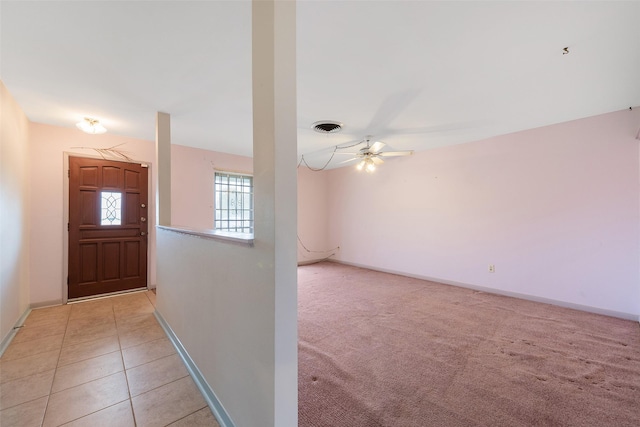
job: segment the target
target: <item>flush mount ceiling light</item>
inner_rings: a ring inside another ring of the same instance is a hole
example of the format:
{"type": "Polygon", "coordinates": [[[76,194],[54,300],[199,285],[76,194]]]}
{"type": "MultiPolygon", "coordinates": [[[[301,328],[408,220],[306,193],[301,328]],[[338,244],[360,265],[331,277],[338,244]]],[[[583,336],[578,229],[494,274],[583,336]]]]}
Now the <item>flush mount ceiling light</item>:
{"type": "Polygon", "coordinates": [[[84,132],[90,134],[99,134],[104,133],[108,130],[101,124],[100,124],[99,120],[87,117],[85,117],[82,121],[76,124],[77,127],[84,132]]]}
{"type": "Polygon", "coordinates": [[[341,131],[343,127],[342,123],[336,121],[326,120],[321,120],[323,121],[318,121],[312,124],[311,126],[314,131],[325,134],[332,133],[336,133],[341,131]]]}

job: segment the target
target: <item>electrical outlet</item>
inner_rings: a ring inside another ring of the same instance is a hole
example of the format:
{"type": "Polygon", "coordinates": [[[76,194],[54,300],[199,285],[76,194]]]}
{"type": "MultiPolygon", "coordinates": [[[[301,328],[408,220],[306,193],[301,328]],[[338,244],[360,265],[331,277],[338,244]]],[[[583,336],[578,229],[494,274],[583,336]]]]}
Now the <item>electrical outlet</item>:
{"type": "Polygon", "coordinates": [[[488,271],[491,273],[495,273],[495,265],[491,264],[488,267],[488,271]]]}

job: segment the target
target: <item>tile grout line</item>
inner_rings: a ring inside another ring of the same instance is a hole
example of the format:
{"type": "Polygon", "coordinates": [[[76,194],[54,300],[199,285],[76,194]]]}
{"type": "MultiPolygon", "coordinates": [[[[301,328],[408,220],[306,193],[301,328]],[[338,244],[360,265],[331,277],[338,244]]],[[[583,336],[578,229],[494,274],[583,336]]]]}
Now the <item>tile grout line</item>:
{"type": "Polygon", "coordinates": [[[130,401],[130,399],[126,399],[121,401],[97,410],[74,419],[65,422],[65,423],[54,427],[61,427],[73,422],[89,416],[101,411],[112,407],[120,404],[128,400],[130,401]]]}
{"type": "Polygon", "coordinates": [[[50,401],[53,388],[53,385],[55,381],[56,375],[58,371],[58,363],[59,363],[62,350],[67,333],[71,316],[72,307],[68,310],[67,319],[65,330],[62,341],[59,351],[58,356],[54,370],[54,374],[53,377],[47,398],[47,403],[46,403],[42,419],[40,426],[43,426],[45,421],[50,401]]]}
{"type": "MultiPolygon", "coordinates": [[[[161,385],[152,389],[146,391],[135,396],[130,399],[132,401],[134,397],[137,398],[153,391],[158,390],[158,389],[181,380],[188,377],[193,380],[188,372],[187,375],[169,382],[161,385]]],[[[173,421],[165,426],[166,427],[170,426],[170,425],[175,423],[182,419],[194,414],[194,413],[199,411],[205,408],[209,408],[205,400],[204,406],[201,407],[197,409],[193,412],[188,414],[183,417],[173,421]]]]}
{"type": "MultiPolygon", "coordinates": [[[[138,426],[137,425],[136,415],[134,410],[128,376],[123,354],[123,351],[120,339],[120,331],[118,327],[118,323],[116,319],[116,331],[121,360],[124,372],[125,381],[127,386],[127,390],[129,397],[128,402],[129,400],[129,405],[131,412],[134,424],[134,426],[138,426]]],[[[115,310],[114,312],[114,320],[115,318],[115,310]]]]}
{"type": "Polygon", "coordinates": [[[131,399],[136,398],[138,397],[165,386],[181,380],[187,377],[190,377],[190,373],[189,375],[188,371],[186,375],[179,378],[177,378],[168,382],[155,387],[144,392],[131,397],[131,399]]]}
{"type": "MultiPolygon", "coordinates": [[[[114,372],[98,377],[92,379],[84,382],[82,382],[66,388],[58,390],[54,392],[50,394],[55,394],[75,388],[92,382],[95,381],[113,376],[119,373],[122,373],[126,375],[124,367],[123,370],[114,372]]],[[[116,352],[114,351],[114,352],[108,353],[106,354],[111,354],[116,352]]],[[[85,361],[88,360],[92,360],[90,359],[86,359],[85,361]]],[[[68,365],[63,365],[66,366],[70,366],[68,365]]],[[[102,356],[98,356],[96,357],[100,357],[102,356]]]]}
{"type": "MultiPolygon", "coordinates": [[[[120,349],[122,360],[123,365],[125,372],[125,378],[127,385],[129,396],[129,402],[132,415],[133,416],[134,426],[137,426],[137,423],[135,411],[133,407],[133,398],[131,395],[131,390],[129,384],[128,376],[126,372],[127,370],[126,365],[124,360],[123,351],[120,341],[120,332],[117,326],[117,320],[116,323],[116,329],[118,337],[118,342],[120,349]]],[[[150,304],[155,308],[155,306],[150,300],[146,292],[145,295],[150,304]]],[[[146,343],[141,343],[133,346],[127,348],[132,348],[146,343]]],[[[137,366],[143,366],[143,364],[137,366]]],[[[154,341],[156,340],[151,340],[154,341]]]]}
{"type": "MultiPolygon", "coordinates": [[[[22,402],[12,406],[8,407],[2,409],[2,411],[16,407],[24,404],[33,402],[39,399],[46,397],[47,399],[47,404],[45,407],[45,414],[52,388],[53,384],[53,378],[49,393],[46,395],[22,402]]],[[[14,381],[23,380],[27,378],[42,374],[48,372],[49,371],[38,372],[11,380],[0,384],[5,384],[14,381]]],[[[16,361],[33,355],[29,355],[13,359],[5,360],[5,363],[11,361],[16,361]]],[[[31,342],[39,339],[43,339],[48,337],[41,338],[36,338],[29,340],[23,341],[16,344],[18,344],[31,342]]],[[[65,328],[65,333],[61,334],[56,334],[52,336],[63,335],[62,341],[64,341],[64,336],[66,333],[66,325],[65,328]]],[[[52,370],[55,372],[53,374],[54,378],[57,371],[57,364],[52,370]]],[[[58,360],[59,360],[62,348],[62,342],[61,344],[58,356],[58,360]]],[[[44,351],[40,353],[35,353],[34,355],[45,353],[44,351]]],[[[25,319],[25,325],[27,320],[29,316],[25,319]]],[[[44,413],[43,418],[41,425],[44,421],[44,413]]],[[[68,325],[69,318],[67,318],[67,323],[68,325]]]]}
{"type": "MultiPolygon", "coordinates": [[[[14,361],[28,357],[34,356],[50,351],[54,351],[55,349],[49,350],[37,351],[34,353],[30,353],[27,355],[23,355],[23,356],[6,359],[6,350],[1,359],[4,363],[14,361]]],[[[60,335],[65,335],[62,333],[56,334],[40,338],[36,338],[16,343],[15,345],[19,345],[31,343],[34,341],[42,340],[60,335]]]]}
{"type": "MultiPolygon", "coordinates": [[[[161,337],[153,340],[148,341],[125,348],[124,350],[128,350],[133,349],[137,347],[158,341],[166,339],[165,337],[161,337]]],[[[152,362],[150,361],[148,362],[142,363],[138,365],[132,366],[128,368],[125,365],[125,369],[131,369],[152,362]]],[[[165,357],[167,356],[163,356],[160,358],[165,357]]],[[[156,360],[158,359],[153,359],[156,360]]]]}
{"type": "MultiPolygon", "coordinates": [[[[71,362],[72,363],[67,363],[64,365],[57,366],[61,368],[66,367],[75,364],[85,362],[92,359],[99,357],[105,356],[120,351],[119,349],[113,351],[90,357],[71,362]]],[[[85,343],[80,343],[83,344],[90,343],[94,341],[89,341],[85,343]]],[[[108,376],[110,375],[106,375],[104,376],[108,376]]],[[[99,340],[94,340],[97,341],[99,340]]]]}
{"type": "MultiPolygon", "coordinates": [[[[115,311],[112,303],[111,308],[111,313],[113,317],[114,322],[116,325],[116,335],[118,339],[118,350],[101,355],[92,357],[75,362],[73,363],[78,363],[83,361],[90,360],[94,358],[103,356],[107,354],[111,354],[116,352],[120,352],[120,357],[122,364],[123,370],[101,377],[93,379],[84,383],[78,384],[63,390],[57,392],[61,392],[65,390],[69,390],[75,387],[82,385],[87,384],[93,381],[115,375],[121,372],[124,374],[127,385],[127,389],[129,397],[126,399],[108,406],[99,409],[90,413],[83,415],[80,417],[68,421],[63,424],[64,425],[91,415],[106,409],[122,403],[128,400],[130,404],[132,415],[134,418],[134,425],[135,423],[135,417],[131,403],[131,395],[128,383],[128,379],[126,375],[126,371],[122,354],[122,350],[120,346],[119,334],[117,327],[117,322],[115,316],[115,311]]],[[[80,345],[91,342],[96,341],[104,338],[100,338],[95,340],[91,340],[86,342],[75,344],[73,345],[80,345]]],[[[63,365],[68,366],[72,364],[63,365]]],[[[56,371],[57,373],[57,366],[56,371]]],[[[46,415],[46,409],[45,412],[46,415]]]]}
{"type": "MultiPolygon", "coordinates": [[[[68,326],[71,320],[71,313],[73,309],[73,305],[69,312],[69,316],[67,320],[67,325],[63,339],[63,343],[60,349],[55,369],[54,376],[50,390],[43,420],[41,425],[43,425],[51,395],[55,393],[52,393],[53,387],[59,366],[58,365],[60,360],[62,349],[64,346],[64,340],[67,334],[68,326]]],[[[93,381],[115,375],[121,372],[125,375],[125,381],[126,379],[126,374],[124,370],[124,361],[123,363],[123,370],[98,378],[83,383],[77,384],[72,387],[57,391],[57,393],[72,389],[72,388],[87,384],[93,381]]],[[[67,424],[118,404],[131,399],[129,398],[92,412],[71,420],[66,421],[63,425],[67,424]]],[[[105,356],[103,355],[96,356],[78,361],[73,363],[78,363],[98,357],[105,356]]],[[[113,317],[115,324],[115,313],[112,304],[111,306],[111,314],[113,317]]],[[[105,354],[111,354],[120,351],[121,359],[122,361],[122,353],[120,349],[105,354]]],[[[75,344],[73,345],[79,345],[99,340],[99,339],[89,341],[75,344]]],[[[73,365],[72,363],[63,366],[73,365]]],[[[130,396],[129,388],[128,390],[129,396],[130,396]]]]}
{"type": "Polygon", "coordinates": [[[174,353],[163,356],[157,358],[138,365],[128,368],[125,367],[125,371],[136,369],[141,367],[158,361],[164,359],[174,356],[178,355],[177,353],[174,353]]]}
{"type": "MultiPolygon", "coordinates": [[[[148,390],[135,396],[135,397],[139,397],[150,392],[183,379],[191,376],[187,369],[187,374],[184,376],[173,380],[167,383],[158,386],[148,390]]],[[[137,368],[175,355],[176,353],[158,358],[130,368],[131,369],[137,368]]],[[[183,417],[178,419],[171,422],[173,424],[207,407],[206,403],[203,407],[199,408],[193,412],[188,414],[183,417]]],[[[162,337],[154,340],[149,341],[137,344],[136,346],[127,347],[127,349],[132,348],[149,343],[150,342],[161,340],[167,337],[162,337]]],[[[151,305],[155,308],[156,306],[145,292],[145,295],[151,305]]],[[[130,400],[133,401],[134,396],[131,396],[130,400]]],[[[134,413],[134,423],[135,421],[135,411],[134,413]]],[[[127,385],[128,383],[128,376],[127,378],[127,385]]],[[[125,366],[125,372],[127,369],[125,366]]],[[[129,391],[131,393],[130,388],[129,391]]]]}
{"type": "MultiPolygon", "coordinates": [[[[123,349],[123,345],[121,340],[122,336],[145,328],[147,326],[141,326],[125,331],[118,327],[117,317],[125,318],[126,316],[116,316],[116,313],[122,314],[120,310],[116,310],[116,305],[112,303],[107,313],[103,313],[107,316],[111,315],[115,325],[115,334],[108,337],[101,337],[82,342],[74,343],[65,346],[66,339],[72,336],[71,322],[74,312],[75,304],[67,310],[65,319],[64,330],[60,333],[54,335],[62,335],[61,340],[60,347],[56,349],[59,353],[48,360],[55,359],[55,364],[49,372],[53,371],[53,377],[47,394],[29,400],[16,405],[11,406],[11,408],[40,399],[46,398],[46,403],[43,409],[40,425],[42,427],[45,423],[47,415],[52,416],[48,413],[52,395],[101,379],[118,374],[121,372],[124,374],[128,394],[128,398],[104,407],[71,420],[67,420],[63,423],[70,423],[122,403],[127,399],[129,402],[129,406],[133,419],[134,424],[137,425],[136,416],[133,406],[133,399],[128,377],[126,365],[124,359],[124,350],[130,349],[167,338],[164,336],[146,341],[140,342],[123,349]],[[61,372],[61,368],[103,356],[115,353],[116,351],[120,351],[120,359],[122,366],[122,370],[84,382],[53,392],[54,386],[59,372],[61,372]],[[60,366],[62,358],[62,351],[70,347],[80,345],[84,345],[114,336],[118,341],[118,345],[117,349],[100,355],[88,357],[60,366]]],[[[137,397],[184,379],[190,376],[188,372],[184,376],[177,378],[141,393],[135,396],[137,397]]],[[[149,360],[143,363],[131,367],[130,369],[140,368],[146,365],[174,356],[176,354],[169,354],[149,360]]],[[[206,407],[206,405],[178,419],[171,422],[172,424],[192,415],[206,407]]],[[[155,305],[151,300],[148,294],[145,294],[145,301],[155,309],[155,305]]],[[[24,342],[50,337],[50,334],[42,338],[36,338],[24,342]]],[[[34,374],[28,375],[25,378],[43,373],[39,372],[34,374]]],[[[140,317],[148,313],[139,313],[140,317]]]]}
{"type": "Polygon", "coordinates": [[[196,410],[193,412],[188,414],[183,417],[176,420],[167,425],[166,427],[169,427],[174,424],[189,417],[190,416],[200,411],[205,408],[208,408],[208,405],[205,404],[205,406],[201,408],[196,410]]]}
{"type": "MultiPolygon", "coordinates": [[[[129,390],[130,399],[132,407],[132,411],[134,414],[134,423],[135,421],[135,414],[132,403],[134,397],[138,397],[167,385],[175,382],[181,380],[186,377],[190,377],[189,371],[185,376],[173,380],[167,383],[158,386],[148,390],[135,396],[132,397],[126,372],[128,370],[125,365],[125,375],[127,382],[127,386],[129,390]]],[[[134,369],[172,356],[176,355],[176,353],[158,358],[130,368],[130,369],[134,369]]],[[[186,416],[172,422],[172,424],[197,412],[207,406],[206,404],[204,406],[191,413],[186,415],[186,416]]],[[[135,346],[127,347],[127,349],[142,345],[147,343],[164,339],[164,337],[138,344],[135,346]]],[[[145,294],[150,303],[155,309],[155,305],[151,301],[146,293],[145,294]]],[[[119,333],[118,338],[119,340],[119,333]]],[[[124,366],[124,359],[123,364],[124,366]]]]}
{"type": "Polygon", "coordinates": [[[134,427],[137,426],[137,420],[136,422],[135,412],[133,408],[132,400],[131,396],[128,400],[129,404],[129,406],[132,416],[134,424],[134,427]]]}
{"type": "MultiPolygon", "coordinates": [[[[3,408],[0,412],[10,409],[15,408],[18,406],[25,404],[30,403],[43,398],[46,397],[48,398],[49,395],[46,395],[38,397],[13,405],[9,407],[3,408]]],[[[29,377],[25,377],[23,378],[27,378],[29,377]]],[[[33,374],[36,375],[38,374],[33,374]]]]}

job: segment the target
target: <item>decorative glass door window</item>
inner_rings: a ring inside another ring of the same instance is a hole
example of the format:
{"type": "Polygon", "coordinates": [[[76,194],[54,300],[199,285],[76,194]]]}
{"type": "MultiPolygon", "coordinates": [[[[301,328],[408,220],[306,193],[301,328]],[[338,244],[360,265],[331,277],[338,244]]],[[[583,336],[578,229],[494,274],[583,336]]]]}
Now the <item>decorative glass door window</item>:
{"type": "Polygon", "coordinates": [[[109,192],[103,191],[101,194],[101,225],[121,225],[122,209],[122,193],[118,192],[109,192]]]}

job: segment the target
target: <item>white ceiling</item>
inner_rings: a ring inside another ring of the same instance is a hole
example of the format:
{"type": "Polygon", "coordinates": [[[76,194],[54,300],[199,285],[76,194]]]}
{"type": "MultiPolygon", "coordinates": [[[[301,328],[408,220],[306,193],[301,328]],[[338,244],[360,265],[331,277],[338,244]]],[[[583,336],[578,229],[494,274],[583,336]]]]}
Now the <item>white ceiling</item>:
{"type": "MultiPolygon", "coordinates": [[[[297,4],[298,96],[298,154],[305,154],[312,165],[322,165],[334,145],[360,139],[369,134],[398,150],[423,150],[566,121],[640,105],[640,2],[540,2],[302,1],[297,4]],[[310,130],[311,123],[325,119],[338,120],[346,125],[340,134],[321,135],[310,130]]],[[[32,121],[72,128],[84,116],[98,117],[112,134],[155,140],[155,111],[171,113],[172,143],[246,155],[252,155],[251,82],[251,4],[246,1],[0,1],[0,77],[32,121]]]]}

